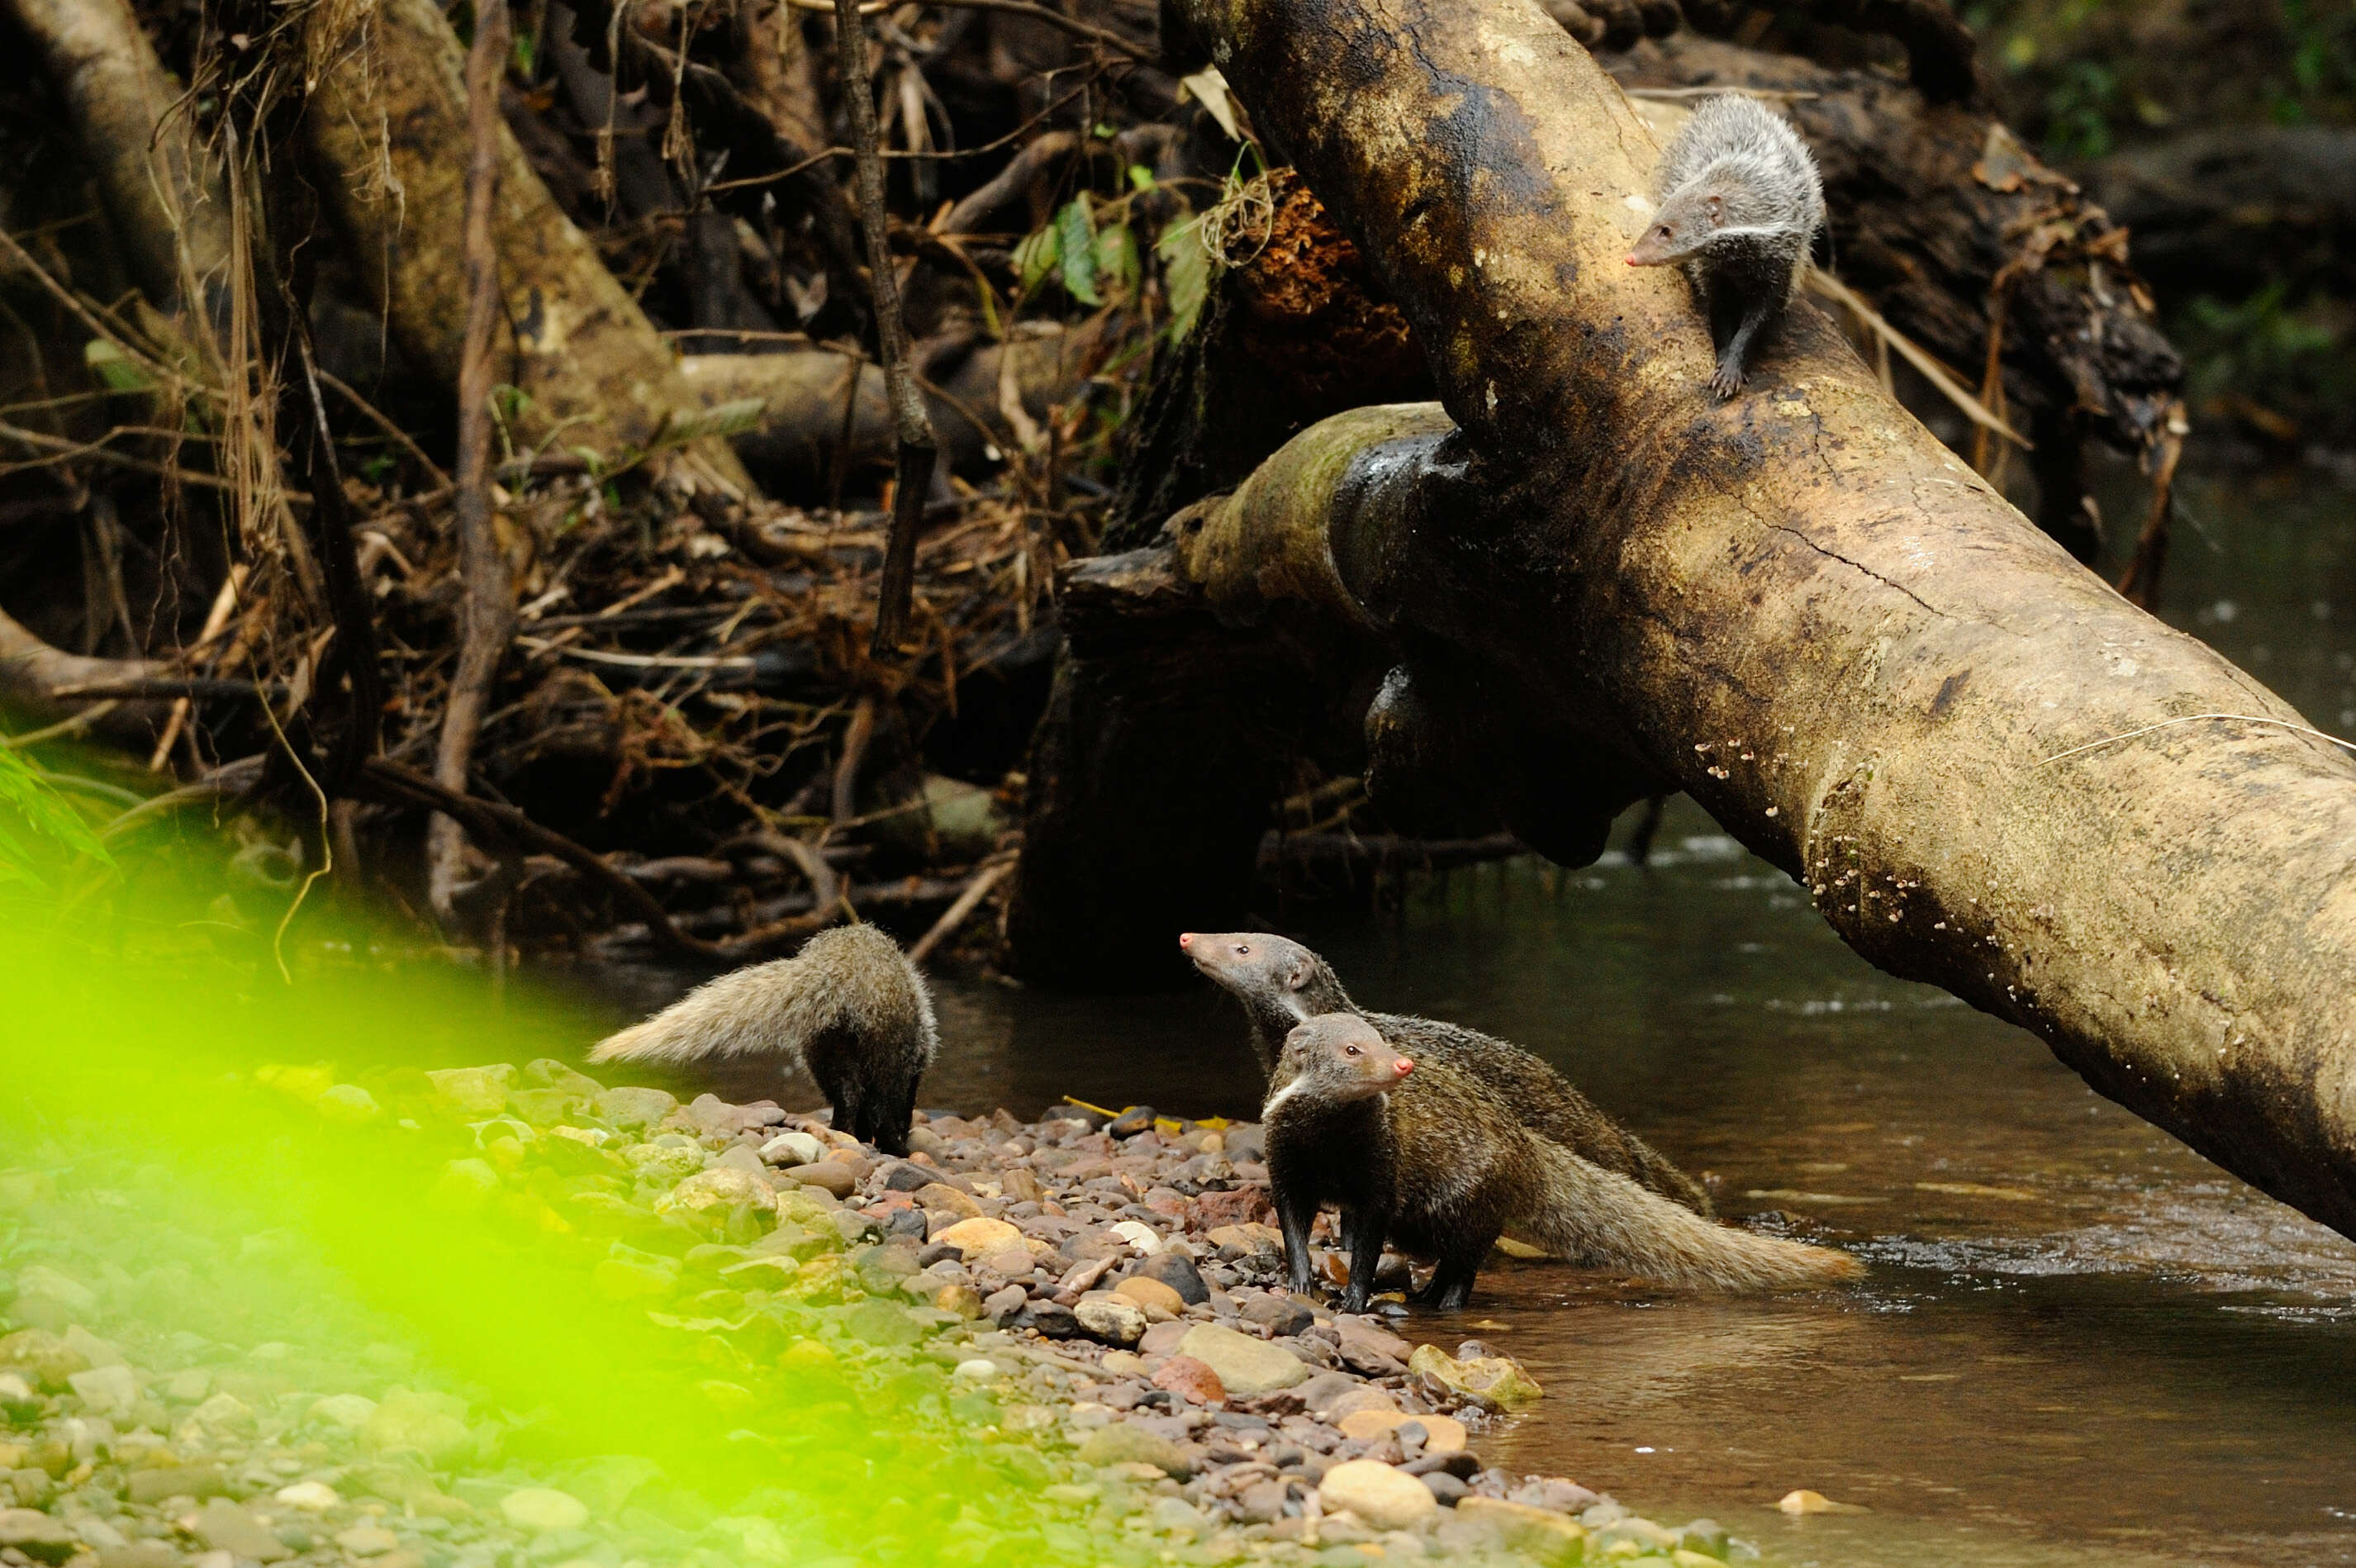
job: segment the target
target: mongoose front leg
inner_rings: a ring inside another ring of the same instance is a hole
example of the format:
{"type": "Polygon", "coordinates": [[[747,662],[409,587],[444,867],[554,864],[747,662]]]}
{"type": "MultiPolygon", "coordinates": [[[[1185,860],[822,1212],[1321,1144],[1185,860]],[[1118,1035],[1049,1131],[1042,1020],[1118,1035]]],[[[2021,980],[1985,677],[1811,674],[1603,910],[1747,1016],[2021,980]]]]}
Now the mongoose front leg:
{"type": "Polygon", "coordinates": [[[1312,1283],[1310,1234],[1316,1212],[1316,1203],[1302,1191],[1280,1178],[1275,1183],[1274,1201],[1283,1238],[1290,1290],[1306,1293],[1312,1283]]]}
{"type": "Polygon", "coordinates": [[[1341,1305],[1345,1313],[1363,1313],[1367,1306],[1382,1255],[1387,1229],[1384,1215],[1370,1203],[1349,1210],[1344,1217],[1344,1236],[1349,1257],[1350,1280],[1341,1305]]]}
{"type": "Polygon", "coordinates": [[[1750,302],[1719,357],[1709,385],[1721,400],[1730,399],[1741,390],[1746,375],[1746,362],[1753,342],[1776,314],[1778,301],[1771,297],[1750,302]]]}

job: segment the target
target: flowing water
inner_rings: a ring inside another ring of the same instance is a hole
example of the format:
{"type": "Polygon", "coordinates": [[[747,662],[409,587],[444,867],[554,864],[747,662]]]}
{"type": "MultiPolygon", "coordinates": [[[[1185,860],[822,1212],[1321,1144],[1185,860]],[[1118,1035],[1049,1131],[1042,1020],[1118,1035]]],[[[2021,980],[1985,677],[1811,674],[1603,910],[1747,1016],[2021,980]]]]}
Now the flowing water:
{"type": "MultiPolygon", "coordinates": [[[[1492,1463],[1572,1477],[1657,1518],[1708,1514],[1783,1563],[1855,1565],[2356,1564],[2356,1247],[2255,1192],[2089,1090],[2031,1037],[1930,989],[1883,977],[1839,945],[1794,886],[1677,801],[1647,868],[1615,855],[1577,873],[1522,863],[1461,873],[1415,890],[1397,916],[1299,933],[1327,952],[1364,1004],[1462,1020],[1535,1048],[1690,1170],[1708,1172],[1730,1216],[1779,1210],[1873,1261],[1860,1290],[1777,1300],[1716,1301],[1628,1292],[1551,1264],[1500,1264],[1484,1273],[1472,1313],[1413,1326],[1447,1348],[1472,1334],[1521,1359],[1550,1392],[1538,1407],[1479,1444],[1492,1463]],[[1772,1505],[1798,1487],[1864,1510],[1789,1520],[1772,1505]]],[[[2356,733],[2356,497],[2311,473],[2192,475],[2169,583],[2169,618],[2216,644],[2330,730],[2356,733]]],[[[1072,999],[975,983],[943,985],[944,1059],[926,1086],[926,1103],[1030,1112],[1063,1095],[1194,1114],[1249,1114],[1258,1085],[1232,1007],[1206,985],[1168,996],[1072,999]]],[[[678,977],[638,975],[633,1004],[665,1001],[678,977]]],[[[2137,492],[2123,485],[2109,515],[2132,517],[2137,492]]],[[[769,1092],[740,1073],[728,1089],[769,1092]]]]}

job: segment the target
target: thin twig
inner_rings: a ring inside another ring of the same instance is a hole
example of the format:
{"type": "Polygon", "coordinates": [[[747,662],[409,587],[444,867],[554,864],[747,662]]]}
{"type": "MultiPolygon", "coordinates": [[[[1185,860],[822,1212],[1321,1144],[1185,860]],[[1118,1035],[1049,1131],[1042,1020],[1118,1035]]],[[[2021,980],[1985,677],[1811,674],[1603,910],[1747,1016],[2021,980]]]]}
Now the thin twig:
{"type": "Polygon", "coordinates": [[[34,730],[13,735],[0,735],[0,750],[13,750],[44,744],[51,740],[79,736],[119,706],[120,699],[111,699],[100,702],[60,721],[34,730]]]}
{"type": "Polygon", "coordinates": [[[464,823],[470,832],[494,843],[503,839],[521,848],[552,854],[615,895],[644,921],[657,943],[677,953],[702,958],[734,957],[737,950],[696,937],[680,929],[652,894],[577,842],[539,824],[513,807],[483,800],[444,788],[433,779],[380,757],[364,763],[359,782],[364,791],[389,804],[424,807],[464,823]]]}
{"type": "Polygon", "coordinates": [[[173,699],[183,706],[191,700],[274,701],[286,697],[290,689],[284,683],[193,676],[130,680],[108,680],[59,686],[50,694],[59,699],[109,698],[142,702],[173,699]]]}
{"type": "Polygon", "coordinates": [[[2034,449],[2034,444],[2015,430],[1959,383],[1941,363],[1889,322],[1850,287],[1827,272],[1810,267],[1805,285],[1852,312],[1873,334],[1890,346],[1975,424],[1991,430],[2027,451],[2034,449]]]}
{"type": "Polygon", "coordinates": [[[2174,483],[2190,424],[2180,399],[2171,405],[2162,424],[2157,452],[2151,503],[2137,539],[2135,552],[2118,584],[2118,591],[2131,602],[2147,610],[2156,609],[2169,538],[2168,524],[2171,510],[2174,483]]]}
{"type": "Polygon", "coordinates": [[[855,798],[859,771],[873,732],[875,721],[875,704],[873,697],[861,697],[845,729],[841,751],[832,778],[831,817],[836,829],[851,825],[855,818],[855,798]]]}
{"type": "MultiPolygon", "coordinates": [[[[435,779],[445,789],[464,792],[474,746],[515,615],[513,589],[496,537],[490,492],[494,439],[490,403],[496,379],[492,349],[501,307],[493,222],[498,172],[499,87],[508,48],[509,20],[506,0],[477,0],[467,75],[470,150],[463,253],[468,304],[460,373],[455,518],[465,591],[464,628],[437,747],[435,779]]],[[[457,822],[444,813],[431,822],[428,841],[428,894],[433,911],[444,924],[452,920],[465,835],[457,822]]]]}
{"type": "Polygon", "coordinates": [[[357,391],[323,368],[316,371],[319,381],[339,395],[368,421],[402,447],[421,467],[439,488],[447,489],[453,484],[450,476],[438,466],[409,435],[357,391]]]}
{"type": "Polygon", "coordinates": [[[911,964],[922,965],[939,944],[954,934],[992,888],[1015,865],[1012,858],[985,865],[976,874],[958,897],[918,941],[906,950],[911,964]]]}
{"type": "Polygon", "coordinates": [[[895,428],[895,484],[892,521],[879,586],[878,610],[870,650],[875,658],[889,657],[906,635],[913,584],[916,544],[938,456],[938,443],[921,393],[910,373],[910,342],[899,299],[895,263],[889,243],[889,226],[865,28],[856,0],[834,0],[844,96],[853,134],[859,203],[867,250],[878,344],[895,428]]]}
{"type": "MultiPolygon", "coordinates": [[[[249,568],[244,563],[233,563],[214,599],[196,643],[195,650],[205,649],[223,632],[236,606],[249,568]]],[[[148,763],[151,771],[162,771],[188,716],[189,702],[186,695],[177,699],[148,763]]]]}

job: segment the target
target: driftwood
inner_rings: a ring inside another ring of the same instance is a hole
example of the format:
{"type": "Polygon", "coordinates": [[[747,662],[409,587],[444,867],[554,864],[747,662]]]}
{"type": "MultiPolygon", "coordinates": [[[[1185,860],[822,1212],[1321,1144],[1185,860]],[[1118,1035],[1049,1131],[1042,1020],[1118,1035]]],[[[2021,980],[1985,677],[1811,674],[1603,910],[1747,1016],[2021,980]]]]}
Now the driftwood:
{"type": "MultiPolygon", "coordinates": [[[[1298,436],[1231,496],[1197,507],[1097,591],[1137,600],[1137,621],[1246,628],[1199,634],[1248,650],[1276,629],[1312,623],[1398,667],[1400,687],[1453,722],[1463,747],[1408,747],[1445,764],[1557,858],[1593,857],[1614,809],[1669,787],[1687,791],[1741,842],[1798,879],[1826,919],[1863,957],[2034,1030],[2091,1083],[2278,1197],[2356,1235],[2356,1044],[2343,1000],[2356,985],[2355,765],[2220,655],[2139,612],[2080,567],[1896,405],[1819,311],[1798,307],[1743,397],[1717,405],[1704,389],[1710,347],[1681,280],[1621,266],[1657,148],[1614,84],[1540,10],[1521,0],[1183,0],[1181,7],[1266,135],[1300,166],[1427,345],[1444,405],[1357,410],[1298,436]]],[[[1131,840],[1153,837],[1156,804],[1220,790],[1234,751],[1213,713],[1179,706],[1155,724],[1071,732],[1059,774],[1035,778],[1012,925],[1025,963],[1108,974],[1138,967],[1136,908],[1175,880],[1207,881],[1181,857],[1249,858],[1258,832],[1129,852],[1091,879],[1067,832],[1102,823],[1085,789],[1151,757],[1174,772],[1140,809],[1131,840]]],[[[1098,708],[1171,683],[1166,645],[1125,659],[1109,613],[1091,642],[1098,708]]]]}

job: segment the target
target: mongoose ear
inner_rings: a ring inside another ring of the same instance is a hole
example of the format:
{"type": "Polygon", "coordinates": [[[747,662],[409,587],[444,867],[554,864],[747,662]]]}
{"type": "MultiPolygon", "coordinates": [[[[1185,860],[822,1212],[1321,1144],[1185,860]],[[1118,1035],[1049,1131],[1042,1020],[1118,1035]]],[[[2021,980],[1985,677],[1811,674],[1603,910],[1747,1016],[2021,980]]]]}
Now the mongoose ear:
{"type": "Polygon", "coordinates": [[[1304,990],[1312,978],[1312,967],[1306,958],[1295,960],[1285,976],[1285,983],[1289,990],[1297,991],[1304,990]]]}
{"type": "Polygon", "coordinates": [[[1722,227],[1724,222],[1723,198],[1714,193],[1705,197],[1704,207],[1707,219],[1712,229],[1722,227]]]}

